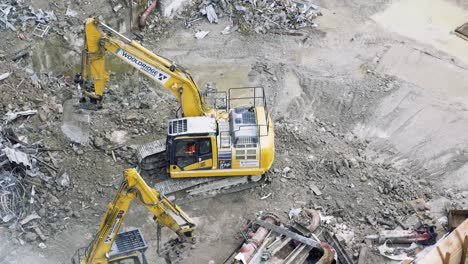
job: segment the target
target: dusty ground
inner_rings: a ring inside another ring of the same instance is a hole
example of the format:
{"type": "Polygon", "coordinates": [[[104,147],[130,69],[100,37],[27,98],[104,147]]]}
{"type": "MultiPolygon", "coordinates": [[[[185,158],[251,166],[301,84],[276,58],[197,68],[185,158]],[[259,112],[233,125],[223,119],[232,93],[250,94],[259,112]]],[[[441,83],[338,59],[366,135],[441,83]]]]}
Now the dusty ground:
{"type": "MultiPolygon", "coordinates": [[[[193,28],[187,30],[180,19],[166,25],[164,38],[149,32],[143,43],[150,49],[187,67],[203,90],[207,82],[215,82],[217,89],[248,85],[261,85],[265,87],[275,124],[277,154],[270,186],[180,205],[198,223],[198,243],[189,252],[183,263],[221,263],[237,246],[236,234],[246,222],[260,212],[273,212],[285,218],[290,208],[312,207],[335,219],[327,227],[338,232],[354,231],[354,239],[346,244],[350,255],[358,253],[363,236],[396,226],[396,220],[413,224],[417,214],[407,202],[421,197],[432,204],[431,211],[419,212],[420,220],[435,224],[446,208],[465,207],[468,196],[466,133],[468,122],[466,99],[468,95],[468,42],[449,34],[449,28],[468,21],[468,7],[461,1],[438,0],[426,5],[419,0],[403,1],[352,1],[322,0],[313,2],[323,8],[323,17],[317,18],[318,29],[311,30],[308,38],[271,34],[241,34],[237,32],[227,35],[218,33],[228,24],[227,18],[221,18],[218,25],[203,21],[195,22],[193,28]],[[196,41],[193,34],[198,30],[211,30],[206,38],[196,41]],[[441,8],[454,15],[449,19],[439,18],[441,8]],[[311,190],[313,184],[323,193],[316,196],[311,190]],[[381,219],[394,224],[384,226],[381,219]],[[271,192],[270,198],[259,199],[271,192]]],[[[166,120],[172,116],[177,105],[169,94],[116,61],[111,61],[110,70],[114,73],[103,111],[89,114],[90,124],[80,123],[82,127],[89,130],[89,145],[72,146],[62,130],[74,90],[73,85],[65,85],[64,80],[78,71],[81,20],[95,13],[96,6],[72,3],[72,8],[80,10],[78,18],[69,19],[65,38],[53,32],[45,41],[26,34],[26,40],[20,40],[12,32],[2,29],[1,54],[8,55],[28,45],[32,46],[31,65],[42,81],[39,88],[32,85],[26,72],[11,64],[5,56],[0,67],[0,72],[14,72],[1,86],[1,115],[11,109],[38,109],[47,104],[48,117],[44,120],[36,116],[16,121],[13,125],[18,134],[26,135],[31,143],[43,138],[45,146],[64,150],[51,155],[61,169],[68,172],[72,180],[72,186],[63,190],[45,185],[39,191],[40,200],[36,210],[43,208],[45,212],[38,223],[47,233],[46,249],[38,248],[39,241],[23,243],[25,230],[0,226],[0,263],[67,263],[76,249],[86,245],[96,230],[107,203],[113,198],[124,168],[134,165],[130,145],[164,137],[166,120]],[[120,145],[112,141],[112,131],[127,131],[126,141],[120,145]],[[64,115],[53,108],[57,103],[64,106],[64,115]],[[112,149],[116,155],[117,161],[112,159],[112,149]]],[[[142,227],[153,248],[149,255],[154,258],[155,232],[151,217],[139,206],[135,206],[126,221],[126,226],[142,227]]],[[[108,24],[116,28],[126,28],[124,14],[117,18],[107,15],[108,24]]],[[[373,255],[367,263],[382,263],[387,260],[373,255]]],[[[37,5],[44,8],[48,6],[45,1],[38,1],[37,5]]],[[[107,9],[107,1],[97,4],[107,9]]]]}

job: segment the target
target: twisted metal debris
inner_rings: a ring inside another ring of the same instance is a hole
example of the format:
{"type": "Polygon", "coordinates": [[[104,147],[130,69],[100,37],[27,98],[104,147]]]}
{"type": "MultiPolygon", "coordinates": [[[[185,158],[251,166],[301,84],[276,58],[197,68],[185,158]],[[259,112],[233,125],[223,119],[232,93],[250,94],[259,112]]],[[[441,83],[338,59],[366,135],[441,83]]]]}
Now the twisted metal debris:
{"type": "Polygon", "coordinates": [[[16,25],[21,25],[21,31],[25,32],[28,25],[28,21],[32,20],[36,23],[45,24],[51,21],[57,20],[57,19],[53,11],[44,11],[40,9],[36,10],[31,6],[27,6],[22,3],[16,1],[2,0],[0,2],[0,26],[4,26],[16,32],[17,30],[16,25]]]}
{"type": "Polygon", "coordinates": [[[25,198],[25,189],[24,187],[16,176],[15,170],[11,171],[12,172],[2,171],[0,173],[0,218],[4,224],[14,219],[20,219],[24,217],[26,213],[25,198]]]}

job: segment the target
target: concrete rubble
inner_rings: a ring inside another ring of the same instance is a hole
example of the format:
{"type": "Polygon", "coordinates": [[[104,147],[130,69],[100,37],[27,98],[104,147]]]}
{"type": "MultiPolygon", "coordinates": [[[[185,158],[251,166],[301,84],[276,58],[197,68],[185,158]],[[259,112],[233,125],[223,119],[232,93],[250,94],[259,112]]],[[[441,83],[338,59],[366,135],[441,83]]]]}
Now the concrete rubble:
{"type": "Polygon", "coordinates": [[[238,17],[238,25],[241,29],[258,33],[266,33],[275,30],[296,30],[308,27],[317,27],[317,25],[313,20],[318,16],[322,15],[319,7],[308,2],[287,0],[287,1],[274,0],[248,1],[223,0],[221,1],[203,1],[195,6],[200,10],[197,14],[192,11],[187,11],[191,16],[190,21],[194,21],[197,16],[206,16],[210,23],[218,23],[218,16],[238,17]]]}
{"type": "MultiPolygon", "coordinates": [[[[0,135],[0,219],[2,220],[0,226],[7,226],[11,231],[12,237],[18,239],[19,242],[24,241],[32,243],[38,238],[44,242],[54,231],[54,223],[51,218],[57,210],[49,204],[49,197],[56,197],[57,193],[64,192],[70,185],[70,179],[66,173],[63,174],[57,183],[53,180],[57,175],[59,168],[58,157],[54,157],[41,143],[28,143],[27,136],[18,136],[11,127],[2,127],[0,135]]],[[[8,119],[13,126],[21,121],[16,119],[8,119]]]]}

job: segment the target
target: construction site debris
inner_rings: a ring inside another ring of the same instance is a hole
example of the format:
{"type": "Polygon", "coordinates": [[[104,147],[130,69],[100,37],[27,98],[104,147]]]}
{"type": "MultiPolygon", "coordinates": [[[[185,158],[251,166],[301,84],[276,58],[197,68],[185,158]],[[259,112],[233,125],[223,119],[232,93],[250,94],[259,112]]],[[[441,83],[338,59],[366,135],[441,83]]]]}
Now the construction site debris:
{"type": "Polygon", "coordinates": [[[468,23],[464,23],[464,24],[455,29],[456,36],[457,35],[462,38],[466,40],[468,40],[468,23]]]}
{"type": "Polygon", "coordinates": [[[36,234],[37,234],[41,241],[46,241],[47,239],[46,237],[40,228],[36,226],[34,226],[33,229],[36,234]]]}
{"type": "Polygon", "coordinates": [[[467,219],[468,219],[468,210],[460,210],[454,209],[449,211],[447,222],[448,226],[451,231],[455,229],[467,219]]]}
{"type": "Polygon", "coordinates": [[[269,193],[261,197],[260,200],[262,200],[266,199],[272,195],[272,192],[269,192],[269,193]]]}
{"type": "Polygon", "coordinates": [[[266,33],[275,30],[301,29],[307,27],[317,27],[317,25],[313,20],[317,17],[322,15],[319,7],[315,5],[306,2],[289,0],[285,1],[275,0],[266,0],[250,2],[251,1],[226,0],[228,1],[204,1],[198,5],[199,15],[206,16],[210,23],[217,23],[219,14],[223,13],[230,16],[234,16],[238,18],[240,27],[244,30],[253,31],[257,33],[266,33]]]}
{"type": "MultiPolygon", "coordinates": [[[[9,173],[15,168],[14,175],[27,190],[24,199],[26,213],[19,217],[1,212],[0,222],[7,227],[33,213],[29,208],[31,186],[37,186],[33,206],[41,218],[33,220],[30,224],[39,224],[46,235],[68,228],[63,219],[72,216],[67,221],[75,220],[73,211],[91,219],[95,213],[93,204],[102,202],[102,198],[108,195],[107,191],[119,187],[110,179],[94,179],[94,173],[109,170],[108,165],[115,168],[132,159],[130,151],[124,144],[113,150],[112,131],[118,130],[127,131],[128,142],[133,142],[141,135],[150,140],[163,134],[165,112],[146,111],[140,105],[147,105],[151,108],[167,105],[170,100],[156,92],[159,97],[156,101],[145,98],[149,86],[145,79],[138,78],[140,93],[124,97],[123,86],[128,87],[131,78],[126,76],[112,84],[106,106],[118,114],[113,115],[103,112],[91,116],[92,127],[82,139],[71,140],[67,134],[77,133],[79,126],[68,127],[66,136],[57,127],[69,110],[60,94],[69,92],[66,73],[49,68],[40,70],[42,58],[49,63],[55,64],[55,53],[47,49],[38,49],[43,43],[57,45],[49,39],[45,41],[37,37],[33,39],[29,33],[32,29],[46,25],[30,19],[27,25],[28,30],[24,32],[25,42],[17,38],[10,28],[0,21],[6,37],[10,34],[15,41],[5,38],[5,44],[14,48],[0,47],[1,72],[11,74],[0,82],[3,89],[0,95],[1,118],[5,121],[9,115],[35,108],[42,113],[26,117],[17,117],[7,123],[15,128],[18,142],[4,136],[0,143],[31,156],[37,156],[44,164],[31,157],[38,174],[22,171],[23,165],[13,164],[6,156],[0,157],[0,167],[9,173]],[[19,64],[30,63],[34,58],[34,73],[7,67],[11,58],[19,64]],[[40,149],[63,149],[51,158],[41,153],[40,149]],[[51,96],[57,96],[57,104],[63,104],[64,116],[49,101],[51,96]],[[64,169],[72,180],[67,188],[60,183],[64,169]],[[46,146],[24,147],[35,142],[46,142],[46,146]],[[96,149],[85,143],[90,141],[95,142],[96,149]],[[17,149],[11,145],[19,143],[23,146],[17,149]],[[67,160],[62,171],[61,160],[67,160]],[[80,188],[65,191],[75,185],[80,188]],[[48,104],[48,112],[41,107],[48,104]],[[37,82],[36,88],[30,85],[37,82]],[[95,162],[102,159],[102,163],[95,162]]],[[[395,164],[372,152],[372,145],[353,132],[347,131],[347,126],[355,123],[338,121],[328,113],[324,115],[318,107],[312,117],[298,110],[304,123],[299,126],[295,118],[288,118],[289,111],[302,107],[302,102],[293,101],[288,111],[277,112],[272,118],[282,120],[275,127],[278,139],[278,159],[272,172],[274,187],[267,186],[254,194],[254,205],[266,203],[280,211],[288,212],[290,206],[276,203],[287,198],[298,202],[293,207],[307,206],[319,210],[327,215],[324,219],[329,229],[342,240],[343,247],[352,255],[360,251],[362,238],[382,229],[394,229],[397,225],[407,230],[417,219],[444,225],[447,218],[431,218],[428,205],[418,204],[415,211],[405,202],[420,197],[430,201],[442,194],[450,200],[450,206],[462,195],[459,190],[440,190],[432,186],[432,179],[422,180],[426,173],[408,168],[403,162],[395,164]],[[350,233],[337,230],[336,226],[344,223],[354,232],[354,238],[346,243],[346,235],[350,233]],[[312,184],[323,194],[318,195],[312,190],[312,184]],[[281,176],[283,168],[288,168],[284,174],[289,178],[275,177],[281,176]]],[[[366,119],[365,111],[355,107],[362,98],[373,99],[377,87],[386,87],[386,78],[373,75],[364,82],[349,83],[344,80],[316,75],[312,78],[303,73],[319,67],[301,64],[298,68],[276,62],[276,56],[272,55],[260,64],[253,65],[250,74],[256,80],[265,81],[275,96],[272,100],[277,103],[282,97],[281,90],[275,87],[289,81],[284,77],[290,72],[298,78],[304,103],[308,104],[311,96],[320,105],[326,108],[323,97],[334,100],[333,87],[359,86],[360,94],[353,94],[355,102],[352,107],[342,100],[337,104],[340,109],[348,107],[350,111],[342,111],[339,119],[350,121],[348,112],[359,113],[359,118],[366,119]],[[312,96],[307,88],[316,85],[320,88],[312,96]]],[[[244,21],[249,15],[269,18],[273,15],[252,10],[257,3],[229,1],[224,5],[222,0],[211,3],[220,23],[232,18],[233,24],[224,29],[220,34],[231,34],[235,31],[251,30],[261,18],[252,17],[248,24],[244,21]],[[224,11],[223,5],[231,7],[232,13],[224,11]],[[228,2],[237,2],[234,6],[228,2]]],[[[57,3],[62,7],[54,10],[64,28],[76,33],[81,25],[80,18],[65,15],[68,4],[57,3]]],[[[158,19],[157,13],[152,13],[148,19],[146,29],[158,36],[146,36],[148,41],[158,41],[159,31],[174,25],[158,19]]],[[[275,38],[283,39],[285,35],[303,34],[301,30],[270,29],[266,32],[278,34],[275,38]]],[[[76,16],[84,15],[89,2],[78,4],[69,6],[78,11],[76,16]]],[[[206,42],[206,48],[214,56],[221,55],[206,42]]],[[[193,24],[206,18],[201,16],[187,20],[193,24]]],[[[392,93],[400,87],[400,82],[392,82],[392,93]]],[[[203,47],[206,41],[216,40],[216,34],[204,39],[203,47]]],[[[13,26],[19,31],[22,23],[17,21],[13,26]]],[[[353,36],[353,45],[359,44],[359,37],[353,36]]],[[[20,239],[25,235],[12,233],[12,237],[20,239]]],[[[130,29],[123,22],[119,29],[130,29]]],[[[56,32],[57,28],[52,26],[48,32],[56,32]]],[[[248,37],[241,41],[257,41],[248,37]]],[[[217,25],[212,33],[223,28],[217,25]]],[[[168,56],[174,51],[168,47],[168,56]]],[[[68,58],[64,53],[61,62],[68,58]]],[[[307,45],[312,45],[313,35],[307,45]]],[[[203,53],[203,58],[213,56],[203,53]]],[[[5,227],[0,232],[10,232],[5,227]]],[[[269,7],[257,8],[267,11],[269,7]]],[[[194,25],[197,30],[202,25],[194,25]]]]}
{"type": "Polygon", "coordinates": [[[0,218],[2,219],[3,223],[7,223],[14,219],[18,219],[23,218],[26,213],[25,202],[25,191],[24,187],[13,172],[0,171],[0,218]]]}
{"type": "Polygon", "coordinates": [[[48,25],[41,24],[37,24],[32,33],[33,35],[41,38],[45,38],[48,34],[50,30],[51,27],[48,25]]]}
{"type": "Polygon", "coordinates": [[[28,116],[37,114],[37,110],[25,110],[27,111],[14,112],[10,112],[12,111],[7,112],[4,119],[5,123],[9,123],[9,122],[13,121],[22,116],[28,116]]]}
{"type": "Polygon", "coordinates": [[[288,216],[289,216],[290,219],[294,219],[292,218],[295,217],[299,216],[299,215],[302,211],[302,209],[300,208],[292,208],[289,212],[288,216]]]}
{"type": "Polygon", "coordinates": [[[466,263],[468,255],[468,219],[467,219],[448,235],[442,238],[433,246],[427,248],[419,253],[414,260],[413,263],[418,264],[432,264],[455,263],[466,263]]]}
{"type": "Polygon", "coordinates": [[[121,4],[119,4],[113,7],[113,11],[116,13],[120,12],[118,11],[124,6],[121,4]]]}
{"type": "Polygon", "coordinates": [[[372,235],[366,236],[366,239],[376,241],[379,243],[383,243],[389,241],[393,243],[419,243],[423,245],[431,245],[435,244],[437,235],[435,231],[436,226],[431,226],[424,224],[413,230],[385,230],[381,231],[379,235],[372,235]]]}
{"type": "Polygon", "coordinates": [[[309,186],[313,193],[318,196],[322,195],[322,193],[319,189],[315,184],[312,184],[309,186]]]}
{"type": "Polygon", "coordinates": [[[32,166],[31,159],[28,154],[25,153],[16,149],[6,147],[2,149],[2,151],[11,163],[23,166],[26,170],[28,170],[32,169],[32,166]]]}
{"type": "Polygon", "coordinates": [[[212,4],[210,4],[205,7],[205,11],[207,18],[210,23],[218,23],[218,17],[214,8],[212,4]]]}
{"type": "Polygon", "coordinates": [[[379,253],[389,259],[398,261],[409,260],[414,259],[409,255],[414,255],[415,251],[418,247],[416,243],[412,243],[409,247],[389,247],[387,246],[387,242],[384,243],[384,244],[378,247],[379,253]]]}
{"type": "Polygon", "coordinates": [[[24,239],[28,242],[32,242],[36,241],[37,237],[38,237],[36,233],[32,232],[28,232],[24,235],[24,239]]]}
{"type": "Polygon", "coordinates": [[[255,224],[257,224],[267,229],[279,234],[284,235],[292,239],[313,247],[317,248],[321,248],[321,242],[314,238],[308,238],[300,235],[280,226],[264,221],[260,219],[256,219],[258,220],[255,220],[255,224]]]}
{"type": "Polygon", "coordinates": [[[65,188],[70,186],[70,178],[68,174],[69,173],[64,172],[60,178],[59,180],[59,184],[64,187],[65,187],[65,188]]]}
{"type": "Polygon", "coordinates": [[[338,263],[348,264],[352,264],[354,263],[350,257],[349,256],[344,247],[337,238],[336,236],[328,231],[325,231],[323,234],[324,240],[328,242],[333,248],[335,251],[337,255],[338,263]]]}
{"type": "MultiPolygon", "coordinates": [[[[153,0],[152,2],[145,11],[140,14],[139,20],[139,24],[140,29],[145,27],[147,24],[147,19],[148,17],[154,10],[155,9],[158,2],[157,0],[153,0]]],[[[122,5],[120,3],[113,8],[114,12],[118,12],[121,7],[122,9],[122,5]]]]}
{"type": "Polygon", "coordinates": [[[26,224],[33,220],[42,218],[38,215],[34,213],[32,214],[31,214],[27,216],[22,220],[19,222],[21,225],[25,225],[26,224]]]}
{"type": "Polygon", "coordinates": [[[76,17],[77,15],[77,11],[73,10],[69,7],[67,7],[65,15],[69,17],[76,17]]]}
{"type": "Polygon", "coordinates": [[[198,39],[202,39],[208,35],[209,32],[210,34],[210,31],[200,31],[196,33],[195,34],[195,38],[198,39]]]}
{"type": "Polygon", "coordinates": [[[4,73],[0,75],[0,81],[2,81],[8,78],[9,77],[11,73],[7,72],[8,73],[4,73]]]}
{"type": "Polygon", "coordinates": [[[14,1],[14,4],[10,3],[13,1],[2,0],[0,3],[0,9],[3,16],[0,17],[0,21],[8,28],[16,32],[17,30],[16,26],[21,24],[21,31],[27,31],[28,21],[32,20],[36,23],[46,24],[57,19],[53,11],[44,11],[41,9],[35,10],[32,6],[28,6],[22,1],[14,1]]]}
{"type": "Polygon", "coordinates": [[[237,31],[239,28],[239,26],[237,25],[229,25],[225,27],[221,32],[221,34],[225,35],[230,34],[233,32],[237,31]]]}
{"type": "Polygon", "coordinates": [[[231,258],[233,263],[290,263],[304,263],[307,259],[313,263],[330,264],[336,262],[335,258],[336,250],[329,244],[321,240],[312,232],[308,230],[305,234],[298,230],[294,226],[286,225],[280,223],[277,216],[270,214],[264,214],[249,224],[242,230],[247,231],[249,229],[248,236],[242,235],[245,239],[238,251],[233,253],[224,263],[228,263],[231,258]]]}
{"type": "Polygon", "coordinates": [[[364,243],[361,246],[359,254],[358,263],[356,264],[363,264],[367,263],[367,259],[369,247],[364,243]]]}

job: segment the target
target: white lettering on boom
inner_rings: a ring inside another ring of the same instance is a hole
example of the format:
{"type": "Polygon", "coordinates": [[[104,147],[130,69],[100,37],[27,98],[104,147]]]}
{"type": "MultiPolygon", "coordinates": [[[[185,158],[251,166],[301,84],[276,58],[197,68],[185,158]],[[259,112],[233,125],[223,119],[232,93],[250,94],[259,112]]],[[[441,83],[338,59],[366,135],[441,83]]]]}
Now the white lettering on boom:
{"type": "Polygon", "coordinates": [[[138,68],[143,72],[149,75],[149,76],[163,84],[168,80],[170,76],[159,69],[153,66],[148,64],[132,55],[128,53],[121,49],[118,49],[116,52],[117,55],[129,62],[133,65],[138,68]]]}

